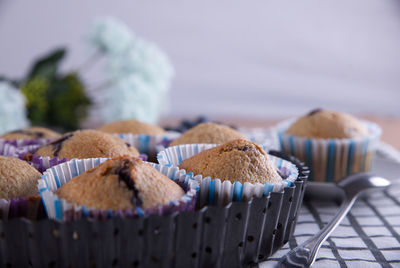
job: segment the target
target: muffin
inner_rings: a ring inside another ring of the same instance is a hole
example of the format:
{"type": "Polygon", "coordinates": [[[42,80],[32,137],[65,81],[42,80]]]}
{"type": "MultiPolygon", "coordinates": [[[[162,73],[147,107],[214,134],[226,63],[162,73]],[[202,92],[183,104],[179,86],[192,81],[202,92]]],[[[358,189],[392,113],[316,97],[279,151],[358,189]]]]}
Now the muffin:
{"type": "Polygon", "coordinates": [[[132,158],[125,156],[110,159],[94,168],[87,171],[69,181],[56,191],[57,196],[71,203],[79,205],[83,205],[88,208],[103,210],[123,210],[139,208],[146,209],[157,206],[169,204],[170,200],[177,200],[184,195],[183,189],[169,178],[163,175],[150,165],[137,158],[132,158]]]}
{"type": "Polygon", "coordinates": [[[166,132],[163,128],[136,120],[132,119],[130,120],[116,121],[106,124],[99,128],[97,129],[100,131],[108,133],[126,133],[137,134],[156,135],[165,134],[166,132]]]}
{"type": "Polygon", "coordinates": [[[22,197],[28,197],[38,195],[37,182],[41,177],[41,173],[37,171],[34,167],[30,166],[28,163],[17,158],[10,157],[0,156],[0,198],[5,199],[15,198],[22,197]]]}
{"type": "Polygon", "coordinates": [[[123,155],[128,155],[134,157],[140,156],[136,148],[130,146],[121,139],[110,134],[95,130],[78,130],[78,131],[67,133],[60,138],[50,143],[39,148],[33,155],[36,156],[65,158],[69,159],[76,158],[81,159],[85,158],[106,157],[108,158],[123,155]]]}
{"type": "Polygon", "coordinates": [[[287,187],[291,187],[298,176],[299,172],[295,165],[278,157],[268,154],[257,144],[245,139],[237,139],[221,145],[211,144],[187,144],[169,147],[159,153],[157,157],[158,162],[162,165],[176,167],[188,174],[193,175],[195,179],[199,181],[200,187],[196,205],[200,208],[206,205],[214,205],[223,206],[233,201],[248,201],[255,197],[268,196],[271,192],[281,193],[287,187]]]}
{"type": "Polygon", "coordinates": [[[305,115],[300,117],[294,121],[281,123],[277,128],[279,140],[282,150],[287,153],[291,154],[303,161],[308,165],[311,171],[310,178],[312,180],[323,182],[331,182],[338,181],[351,174],[370,170],[371,160],[376,148],[381,132],[380,127],[373,123],[359,120],[351,115],[324,109],[315,109],[305,115]]]}
{"type": "Polygon", "coordinates": [[[286,133],[294,136],[317,139],[337,139],[360,138],[364,137],[368,135],[368,129],[366,125],[353,116],[348,114],[336,112],[331,110],[315,109],[295,121],[288,129],[286,133]]]}
{"type": "Polygon", "coordinates": [[[203,151],[183,161],[178,167],[189,172],[192,172],[196,175],[200,174],[204,177],[218,178],[223,181],[228,180],[233,183],[237,181],[241,182],[243,185],[245,182],[256,183],[278,183],[282,182],[282,179],[277,172],[275,166],[270,162],[266,153],[260,146],[250,141],[243,139],[238,139],[219,146],[203,151]]]}
{"type": "Polygon", "coordinates": [[[62,135],[58,133],[49,129],[42,127],[30,127],[30,128],[12,131],[7,133],[3,134],[0,138],[8,140],[18,140],[23,139],[27,140],[34,139],[54,139],[58,138],[62,135]]]}
{"type": "Polygon", "coordinates": [[[170,146],[185,144],[202,144],[200,143],[209,144],[221,144],[237,139],[247,139],[242,134],[231,128],[227,126],[219,124],[213,123],[205,123],[195,126],[197,127],[192,128],[185,132],[171,143],[170,146]]]}

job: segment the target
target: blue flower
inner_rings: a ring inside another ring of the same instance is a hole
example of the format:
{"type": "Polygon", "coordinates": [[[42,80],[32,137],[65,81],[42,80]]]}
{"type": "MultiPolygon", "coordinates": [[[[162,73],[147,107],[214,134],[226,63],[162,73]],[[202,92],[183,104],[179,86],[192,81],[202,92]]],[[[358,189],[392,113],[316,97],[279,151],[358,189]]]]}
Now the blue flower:
{"type": "Polygon", "coordinates": [[[134,74],[118,80],[107,89],[106,94],[103,99],[104,103],[101,107],[101,116],[107,123],[118,119],[119,120],[136,118],[142,121],[154,124],[156,123],[159,116],[162,111],[162,105],[166,98],[161,97],[163,94],[158,93],[138,75],[134,74]]]}
{"type": "Polygon", "coordinates": [[[115,19],[110,17],[95,19],[90,36],[90,41],[95,47],[101,51],[108,53],[114,54],[118,54],[122,53],[132,46],[133,40],[133,35],[128,27],[122,23],[115,19]]]}
{"type": "Polygon", "coordinates": [[[27,127],[29,124],[26,114],[25,102],[25,98],[21,91],[15,88],[6,82],[0,82],[0,133],[4,133],[10,131],[27,127]]]}
{"type": "Polygon", "coordinates": [[[104,121],[110,121],[134,118],[149,123],[156,123],[159,116],[165,109],[165,105],[167,102],[167,94],[170,87],[172,78],[174,74],[174,69],[167,55],[157,46],[153,43],[138,37],[132,34],[127,26],[115,19],[109,18],[105,18],[96,21],[92,32],[91,39],[96,48],[102,52],[105,57],[109,85],[106,94],[100,99],[104,104],[100,106],[100,113],[104,121]]]}
{"type": "Polygon", "coordinates": [[[154,44],[142,39],[136,38],[133,46],[123,54],[117,55],[112,55],[108,57],[107,62],[108,71],[112,79],[118,80],[121,77],[134,73],[142,76],[143,80],[152,85],[156,91],[166,91],[170,88],[170,83],[174,74],[174,70],[172,65],[166,54],[154,44]]]}

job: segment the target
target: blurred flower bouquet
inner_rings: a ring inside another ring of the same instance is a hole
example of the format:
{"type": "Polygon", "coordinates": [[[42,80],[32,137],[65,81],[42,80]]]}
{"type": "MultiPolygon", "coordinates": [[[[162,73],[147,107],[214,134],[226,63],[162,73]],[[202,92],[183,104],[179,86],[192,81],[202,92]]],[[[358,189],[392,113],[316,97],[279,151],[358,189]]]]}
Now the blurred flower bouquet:
{"type": "Polygon", "coordinates": [[[25,109],[27,112],[27,116],[30,122],[34,125],[41,125],[50,126],[54,128],[62,128],[66,130],[77,128],[81,119],[86,116],[90,101],[85,92],[84,86],[78,74],[74,72],[69,72],[64,74],[59,71],[59,66],[66,53],[65,49],[59,49],[40,59],[34,64],[26,78],[15,80],[11,80],[3,77],[0,86],[3,96],[10,96],[8,99],[1,99],[1,101],[9,105],[1,111],[1,122],[6,124],[2,130],[6,131],[24,127],[28,125],[28,121],[25,117],[25,109]],[[10,101],[11,95],[14,100],[18,100],[14,102],[10,101]]]}
{"type": "Polygon", "coordinates": [[[96,115],[103,122],[132,118],[151,123],[156,123],[166,103],[166,98],[174,72],[173,68],[167,56],[154,44],[135,36],[126,25],[112,18],[101,18],[94,22],[89,38],[89,43],[92,49],[91,55],[84,65],[97,63],[93,59],[104,58],[105,66],[105,79],[99,87],[91,88],[87,87],[81,78],[83,71],[71,71],[64,73],[60,71],[60,65],[66,54],[66,49],[58,49],[43,57],[34,63],[26,78],[15,80],[0,76],[0,91],[1,97],[0,112],[1,132],[24,127],[28,125],[28,119],[33,124],[68,130],[79,128],[80,124],[87,116],[90,107],[95,108],[96,115]],[[97,91],[102,93],[97,95],[97,91]]]}

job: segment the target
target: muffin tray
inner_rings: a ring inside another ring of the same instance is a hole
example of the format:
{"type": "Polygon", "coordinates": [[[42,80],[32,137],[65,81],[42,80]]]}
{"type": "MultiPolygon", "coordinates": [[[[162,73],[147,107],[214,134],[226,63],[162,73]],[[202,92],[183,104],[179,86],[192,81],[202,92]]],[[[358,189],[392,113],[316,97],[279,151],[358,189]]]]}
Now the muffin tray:
{"type": "Polygon", "coordinates": [[[265,260],[287,242],[293,233],[299,210],[303,199],[309,169],[295,158],[275,150],[269,153],[294,163],[299,168],[299,176],[292,187],[285,188],[285,192],[273,193],[266,197],[255,198],[248,202],[233,202],[224,207],[209,206],[193,212],[183,212],[165,216],[152,215],[142,218],[121,219],[117,218],[100,221],[87,219],[71,222],[64,222],[52,220],[32,221],[20,218],[0,222],[0,266],[5,267],[161,267],[237,267],[265,260]]]}

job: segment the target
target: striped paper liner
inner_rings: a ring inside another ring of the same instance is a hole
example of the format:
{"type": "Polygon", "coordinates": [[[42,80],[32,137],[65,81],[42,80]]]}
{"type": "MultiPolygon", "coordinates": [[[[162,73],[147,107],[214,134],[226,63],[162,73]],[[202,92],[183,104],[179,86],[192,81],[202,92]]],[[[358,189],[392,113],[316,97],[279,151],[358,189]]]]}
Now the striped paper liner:
{"type": "Polygon", "coordinates": [[[137,134],[125,133],[113,134],[121,138],[131,145],[138,149],[140,153],[150,155],[154,155],[154,156],[158,153],[157,149],[158,145],[168,142],[170,142],[180,136],[181,134],[177,132],[170,131],[165,134],[155,135],[137,134]]]}
{"type": "Polygon", "coordinates": [[[9,143],[6,143],[0,142],[0,155],[7,156],[12,156],[16,157],[17,156],[16,149],[17,151],[17,147],[9,143]]]}
{"type": "Polygon", "coordinates": [[[140,208],[136,208],[132,210],[115,211],[109,210],[97,210],[77,205],[72,204],[63,199],[59,199],[54,192],[64,184],[73,178],[98,165],[106,161],[108,158],[92,158],[90,159],[75,159],[52,167],[44,172],[42,178],[38,182],[38,188],[43,201],[48,217],[52,219],[65,220],[76,220],[82,218],[89,218],[102,219],[118,217],[124,218],[127,217],[139,216],[139,217],[151,214],[163,215],[167,215],[177,211],[192,211],[194,208],[196,194],[199,187],[197,181],[194,180],[192,176],[177,168],[164,166],[157,164],[147,162],[159,171],[159,172],[173,180],[184,189],[185,193],[179,200],[175,200],[166,205],[154,207],[144,210],[140,208]]]}
{"type": "Polygon", "coordinates": [[[38,148],[42,146],[44,144],[35,143],[22,145],[21,143],[19,146],[14,143],[2,142],[0,140],[0,155],[8,156],[17,157],[22,159],[25,154],[27,153],[31,153],[35,152],[38,148]]]}
{"type": "Polygon", "coordinates": [[[40,147],[46,144],[52,140],[50,139],[36,139],[26,140],[22,139],[18,140],[10,140],[0,139],[0,155],[8,156],[17,157],[22,159],[24,154],[28,153],[32,153],[34,152],[40,147]]]}
{"type": "Polygon", "coordinates": [[[0,139],[0,146],[1,148],[2,144],[10,144],[16,147],[18,147],[30,145],[42,145],[46,144],[52,140],[50,139],[20,139],[14,140],[0,139]]]}
{"type": "MultiPolygon", "coordinates": [[[[67,158],[63,158],[53,157],[53,158],[45,156],[46,157],[33,155],[31,160],[30,162],[32,166],[36,168],[39,172],[43,173],[47,169],[60,164],[68,161],[68,159],[67,158]]],[[[19,156],[23,158],[23,154],[19,156]]]]}
{"type": "Polygon", "coordinates": [[[359,172],[370,171],[372,157],[376,150],[381,133],[380,127],[372,122],[361,121],[367,125],[370,135],[364,138],[352,139],[314,139],[298,137],[291,135],[285,133],[288,127],[293,123],[295,119],[283,122],[276,127],[278,138],[281,146],[281,150],[296,157],[302,161],[311,169],[310,180],[322,182],[336,182],[348,175],[359,172]]]}
{"type": "MultiPolygon", "coordinates": [[[[203,178],[202,175],[196,175],[194,178],[199,182],[200,186],[199,198],[198,202],[200,207],[207,205],[225,205],[233,201],[247,201],[254,197],[268,196],[270,192],[282,192],[285,187],[291,187],[298,176],[298,170],[295,165],[290,162],[268,154],[269,159],[276,165],[278,171],[284,179],[279,184],[263,183],[252,183],[246,182],[243,184],[238,181],[233,183],[227,180],[221,181],[220,179],[208,177],[203,178]]],[[[218,146],[217,144],[187,144],[183,145],[173,146],[166,149],[157,155],[157,160],[161,165],[178,167],[179,164],[185,159],[189,158],[202,151],[218,146]]],[[[187,174],[194,175],[191,172],[187,174]]]]}
{"type": "Polygon", "coordinates": [[[276,132],[271,131],[270,128],[239,128],[238,131],[253,142],[263,146],[262,147],[266,150],[279,150],[280,146],[277,137],[276,132]]]}

